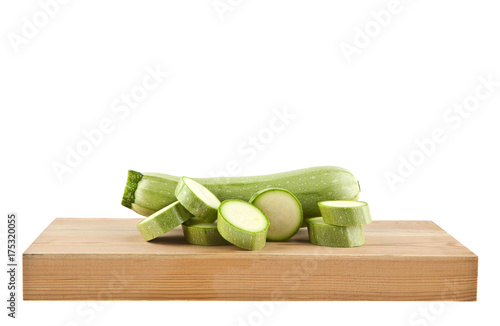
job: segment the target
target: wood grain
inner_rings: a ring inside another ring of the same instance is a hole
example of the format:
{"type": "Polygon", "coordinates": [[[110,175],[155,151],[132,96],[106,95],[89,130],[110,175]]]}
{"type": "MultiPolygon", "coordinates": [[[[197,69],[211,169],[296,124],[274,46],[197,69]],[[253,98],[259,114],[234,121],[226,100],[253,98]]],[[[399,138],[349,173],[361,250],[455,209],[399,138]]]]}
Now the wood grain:
{"type": "Polygon", "coordinates": [[[145,242],[135,226],[141,219],[81,218],[59,218],[54,220],[23,254],[24,300],[284,300],[405,300],[476,301],[478,257],[431,221],[376,221],[365,227],[366,245],[355,248],[331,248],[312,245],[308,242],[307,230],[303,229],[289,241],[278,243],[268,242],[263,250],[246,251],[233,246],[206,247],[187,244],[179,227],[152,242],[145,242]]]}

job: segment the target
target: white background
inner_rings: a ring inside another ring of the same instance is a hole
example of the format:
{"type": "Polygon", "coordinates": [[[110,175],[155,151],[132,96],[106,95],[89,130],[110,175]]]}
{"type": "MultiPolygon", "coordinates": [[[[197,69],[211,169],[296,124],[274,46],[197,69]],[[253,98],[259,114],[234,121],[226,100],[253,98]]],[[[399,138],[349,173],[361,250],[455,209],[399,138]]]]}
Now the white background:
{"type": "MultiPolygon", "coordinates": [[[[411,219],[434,221],[480,257],[478,299],[475,303],[383,302],[294,302],[277,305],[269,316],[254,320],[254,325],[288,324],[465,325],[488,319],[492,325],[498,322],[498,240],[499,216],[497,208],[500,159],[498,153],[500,87],[496,84],[483,100],[473,100],[481,78],[500,82],[499,3],[494,1],[400,1],[397,13],[381,28],[370,13],[388,9],[390,1],[267,1],[247,0],[229,2],[231,10],[220,16],[211,1],[68,1],[44,23],[39,2],[33,1],[3,2],[0,6],[1,167],[0,212],[5,217],[10,210],[19,213],[19,256],[55,217],[138,217],[135,213],[119,205],[128,169],[201,177],[225,170],[231,160],[240,166],[234,174],[255,175],[320,165],[339,165],[352,171],[362,183],[362,199],[369,202],[374,220],[411,219]],[[85,157],[59,179],[53,169],[54,161],[65,165],[67,152],[85,140],[84,132],[97,128],[102,119],[110,119],[114,126],[85,157]],[[111,109],[114,102],[141,85],[149,67],[158,68],[170,74],[127,115],[111,109]],[[269,134],[268,126],[275,113],[285,107],[295,115],[283,129],[269,134]],[[397,174],[401,159],[411,159],[418,162],[392,189],[386,179],[388,172],[397,174]],[[340,44],[352,44],[366,26],[373,28],[368,44],[363,44],[347,59],[340,44]],[[419,154],[416,142],[429,138],[437,127],[447,138],[425,154],[419,154]],[[238,151],[239,146],[249,148],[248,138],[261,135],[268,142],[251,157],[238,151]],[[42,20],[35,35],[22,36],[34,15],[42,20]],[[460,116],[450,110],[466,101],[478,106],[460,116]],[[15,47],[11,39],[24,37],[24,42],[15,47]]],[[[105,303],[59,302],[20,302],[17,321],[8,320],[4,308],[1,316],[11,324],[66,325],[108,325],[112,323],[236,325],[258,311],[253,302],[111,302],[105,303]]],[[[5,253],[5,222],[3,218],[1,252],[5,253]]],[[[0,298],[7,296],[3,275],[0,298]]]]}

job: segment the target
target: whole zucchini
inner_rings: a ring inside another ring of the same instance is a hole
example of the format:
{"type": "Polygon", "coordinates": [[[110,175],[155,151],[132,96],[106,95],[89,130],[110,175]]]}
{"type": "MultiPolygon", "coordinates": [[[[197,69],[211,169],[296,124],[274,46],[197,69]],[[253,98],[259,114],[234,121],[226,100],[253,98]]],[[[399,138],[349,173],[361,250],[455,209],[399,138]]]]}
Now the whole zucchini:
{"type": "MultiPolygon", "coordinates": [[[[268,188],[282,188],[288,190],[298,198],[303,208],[304,219],[320,216],[318,202],[329,200],[358,200],[360,188],[357,181],[353,174],[343,168],[331,166],[321,166],[261,176],[239,177],[193,178],[213,193],[221,201],[228,199],[239,199],[248,201],[255,192],[268,188]]],[[[127,207],[144,216],[148,216],[176,201],[175,192],[179,177],[160,173],[140,173],[129,169],[127,182],[123,196],[122,205],[127,207]]]]}

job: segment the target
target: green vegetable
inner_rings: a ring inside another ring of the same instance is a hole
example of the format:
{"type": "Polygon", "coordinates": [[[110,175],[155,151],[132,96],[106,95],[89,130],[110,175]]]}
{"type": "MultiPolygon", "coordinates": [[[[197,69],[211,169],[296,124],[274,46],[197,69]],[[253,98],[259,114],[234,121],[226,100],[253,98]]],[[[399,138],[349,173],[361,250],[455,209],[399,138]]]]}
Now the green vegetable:
{"type": "Polygon", "coordinates": [[[350,226],[370,224],[372,221],[368,205],[366,202],[358,201],[324,201],[318,203],[321,214],[325,223],[340,226],[350,226]]]}
{"type": "Polygon", "coordinates": [[[177,201],[162,209],[141,221],[137,226],[140,232],[146,241],[149,241],[160,236],[186,221],[193,216],[177,201]]]}
{"type": "Polygon", "coordinates": [[[299,200],[290,192],[288,190],[276,188],[269,188],[260,191],[253,195],[250,202],[262,210],[269,220],[270,224],[267,234],[267,241],[284,241],[289,239],[298,232],[303,223],[303,216],[302,207],[299,200]]]}
{"type": "Polygon", "coordinates": [[[241,248],[249,250],[257,250],[265,247],[267,231],[269,226],[269,221],[265,214],[257,207],[245,201],[237,200],[226,200],[219,206],[218,213],[217,227],[219,232],[222,237],[231,243],[241,248]]]}
{"type": "MultiPolygon", "coordinates": [[[[349,171],[342,168],[330,166],[324,166],[260,176],[246,177],[194,178],[194,180],[206,187],[221,201],[228,199],[239,199],[248,201],[255,192],[268,188],[280,188],[285,189],[293,193],[301,203],[303,211],[304,218],[319,216],[320,212],[317,203],[326,200],[357,200],[360,188],[356,179],[349,171]]],[[[123,196],[122,205],[132,209],[138,213],[147,216],[177,200],[174,192],[180,177],[156,173],[147,173],[143,174],[133,171],[129,171],[127,183],[123,196]]]]}
{"type": "Polygon", "coordinates": [[[216,223],[208,223],[196,218],[192,218],[185,222],[184,222],[182,226],[185,237],[188,243],[199,245],[214,246],[221,245],[225,245],[229,244],[218,232],[216,223]]]}
{"type": "Polygon", "coordinates": [[[191,179],[186,177],[181,177],[180,181],[179,181],[175,191],[175,195],[181,204],[192,214],[204,221],[210,223],[215,221],[217,217],[217,209],[221,202],[208,190],[203,186],[191,179]]]}
{"type": "Polygon", "coordinates": [[[310,242],[316,245],[332,247],[354,247],[363,245],[365,241],[364,238],[363,226],[337,226],[324,223],[323,219],[320,217],[315,218],[311,218],[306,221],[307,223],[310,242]]]}

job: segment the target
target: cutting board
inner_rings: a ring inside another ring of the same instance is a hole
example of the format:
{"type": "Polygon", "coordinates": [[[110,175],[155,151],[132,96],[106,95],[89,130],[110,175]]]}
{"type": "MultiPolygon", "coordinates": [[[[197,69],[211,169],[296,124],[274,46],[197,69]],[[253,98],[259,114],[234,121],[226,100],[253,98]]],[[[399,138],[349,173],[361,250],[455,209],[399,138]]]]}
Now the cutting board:
{"type": "Polygon", "coordinates": [[[354,248],[333,248],[317,246],[308,242],[307,230],[303,229],[288,242],[268,242],[263,250],[246,251],[231,245],[212,247],[190,245],[184,240],[181,228],[177,228],[165,235],[150,242],[144,241],[135,226],[141,219],[105,218],[58,218],[53,221],[23,254],[24,300],[263,300],[267,301],[292,300],[407,300],[476,301],[478,257],[431,221],[375,221],[365,227],[366,245],[354,248]]]}

